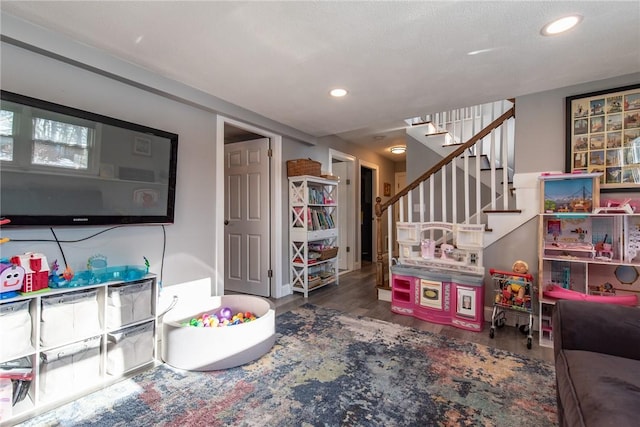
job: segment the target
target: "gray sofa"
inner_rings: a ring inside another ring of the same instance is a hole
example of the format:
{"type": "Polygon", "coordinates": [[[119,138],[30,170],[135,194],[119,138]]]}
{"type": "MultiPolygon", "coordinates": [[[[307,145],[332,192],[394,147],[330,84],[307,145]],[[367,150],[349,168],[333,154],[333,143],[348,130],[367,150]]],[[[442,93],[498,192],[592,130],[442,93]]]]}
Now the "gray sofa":
{"type": "Polygon", "coordinates": [[[619,427],[640,426],[640,308],[581,301],[562,300],[557,302],[553,317],[554,349],[559,425],[564,426],[591,426],[595,427],[612,426],[619,427]]]}

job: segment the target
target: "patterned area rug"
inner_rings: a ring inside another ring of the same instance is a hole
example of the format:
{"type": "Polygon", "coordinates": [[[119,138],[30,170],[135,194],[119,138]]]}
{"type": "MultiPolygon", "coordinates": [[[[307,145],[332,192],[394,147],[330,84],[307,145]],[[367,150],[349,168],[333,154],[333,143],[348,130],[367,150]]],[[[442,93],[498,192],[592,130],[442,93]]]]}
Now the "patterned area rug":
{"type": "Polygon", "coordinates": [[[179,371],[162,365],[26,422],[24,426],[75,426],[84,425],[107,426],[428,426],[549,426],[557,424],[553,366],[548,363],[479,345],[368,318],[357,317],[306,304],[299,309],[279,315],[276,320],[278,339],[272,351],[253,363],[228,370],[205,373],[179,371]]]}

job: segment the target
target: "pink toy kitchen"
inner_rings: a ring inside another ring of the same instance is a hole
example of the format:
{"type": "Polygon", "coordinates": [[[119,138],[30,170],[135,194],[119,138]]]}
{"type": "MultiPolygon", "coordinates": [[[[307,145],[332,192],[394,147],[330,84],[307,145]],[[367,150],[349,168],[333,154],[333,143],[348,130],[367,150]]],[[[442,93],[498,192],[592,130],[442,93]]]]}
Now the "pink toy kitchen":
{"type": "Polygon", "coordinates": [[[391,309],[394,313],[411,316],[429,322],[451,325],[459,328],[478,332],[483,329],[484,317],[484,270],[482,258],[484,225],[458,224],[439,222],[426,222],[412,223],[398,222],[397,227],[399,250],[399,258],[397,263],[391,267],[391,282],[392,294],[391,309]]]}

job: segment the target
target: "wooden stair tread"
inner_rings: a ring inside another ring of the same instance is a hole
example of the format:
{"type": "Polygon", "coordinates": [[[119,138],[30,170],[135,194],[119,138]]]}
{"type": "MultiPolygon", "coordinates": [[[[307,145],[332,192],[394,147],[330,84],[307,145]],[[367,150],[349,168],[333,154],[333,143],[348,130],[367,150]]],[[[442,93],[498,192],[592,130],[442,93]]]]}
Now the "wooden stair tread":
{"type": "MultiPolygon", "coordinates": [[[[425,137],[436,136],[447,134],[450,133],[447,131],[440,131],[436,132],[425,134],[425,137]]],[[[446,144],[442,146],[460,145],[456,143],[457,144],[446,144]]]]}
{"type": "Polygon", "coordinates": [[[488,210],[483,210],[483,213],[520,213],[523,211],[519,209],[514,209],[498,210],[494,210],[486,209],[488,210]]]}

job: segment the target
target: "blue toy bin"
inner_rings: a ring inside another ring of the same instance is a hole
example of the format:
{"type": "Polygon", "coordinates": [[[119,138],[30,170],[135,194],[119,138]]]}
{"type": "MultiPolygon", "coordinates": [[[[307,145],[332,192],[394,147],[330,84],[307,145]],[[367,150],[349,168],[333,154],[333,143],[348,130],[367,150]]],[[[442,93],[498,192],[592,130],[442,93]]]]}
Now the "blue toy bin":
{"type": "Polygon", "coordinates": [[[74,276],[70,281],[62,280],[57,282],[49,281],[49,288],[62,288],[79,287],[117,281],[125,282],[136,281],[145,277],[148,273],[147,267],[141,266],[132,266],[126,265],[79,271],[74,276]]]}

